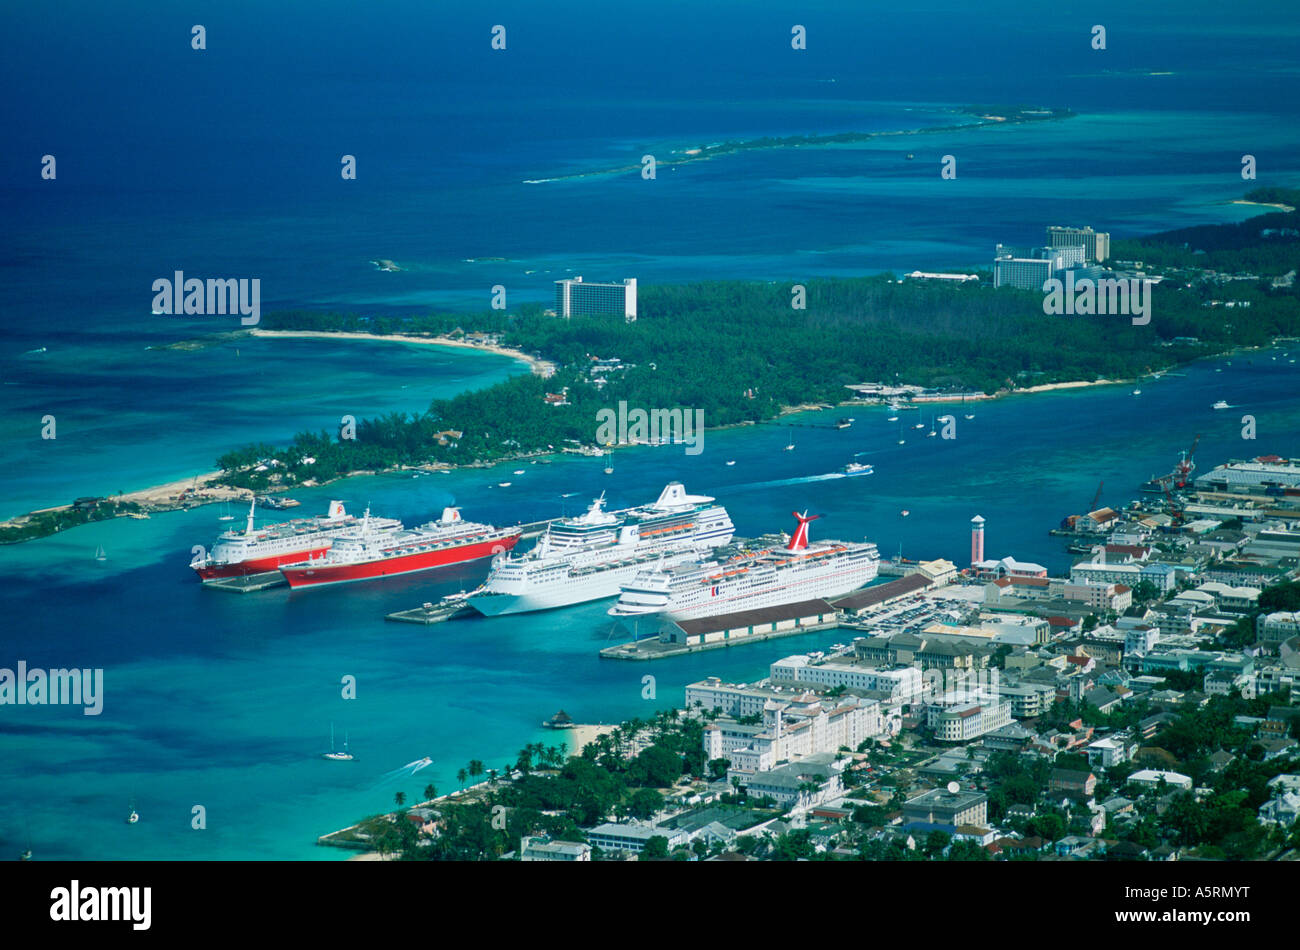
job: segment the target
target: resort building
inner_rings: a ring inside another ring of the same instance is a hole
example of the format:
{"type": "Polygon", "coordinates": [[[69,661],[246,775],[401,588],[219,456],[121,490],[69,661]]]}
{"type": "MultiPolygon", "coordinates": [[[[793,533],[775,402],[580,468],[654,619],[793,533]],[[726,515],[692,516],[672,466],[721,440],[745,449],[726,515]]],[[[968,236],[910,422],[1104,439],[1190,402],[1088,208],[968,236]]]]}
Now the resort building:
{"type": "Polygon", "coordinates": [[[559,317],[612,315],[625,317],[626,322],[634,322],[637,318],[637,282],[635,278],[626,279],[619,283],[586,282],[579,276],[574,278],[556,281],[556,313],[559,317]]]}
{"type": "Polygon", "coordinates": [[[1101,263],[1109,257],[1109,232],[1096,232],[1090,227],[1079,228],[1056,226],[1048,226],[1047,231],[1047,244],[1054,248],[1082,246],[1085,260],[1092,263],[1101,263]]]}
{"type": "Polygon", "coordinates": [[[704,725],[703,745],[708,759],[727,758],[730,762],[733,773],[754,773],[776,768],[779,764],[837,751],[842,748],[855,749],[865,740],[881,734],[883,723],[880,704],[873,700],[847,696],[833,700],[815,701],[800,700],[783,702],[771,700],[765,703],[760,724],[721,719],[704,725]]]}
{"type": "Polygon", "coordinates": [[[922,671],[914,666],[883,668],[867,665],[848,659],[833,659],[818,663],[806,655],[794,655],[773,663],[770,668],[771,683],[814,684],[829,687],[846,687],[874,693],[884,693],[887,700],[894,702],[909,702],[922,692],[922,671]]]}

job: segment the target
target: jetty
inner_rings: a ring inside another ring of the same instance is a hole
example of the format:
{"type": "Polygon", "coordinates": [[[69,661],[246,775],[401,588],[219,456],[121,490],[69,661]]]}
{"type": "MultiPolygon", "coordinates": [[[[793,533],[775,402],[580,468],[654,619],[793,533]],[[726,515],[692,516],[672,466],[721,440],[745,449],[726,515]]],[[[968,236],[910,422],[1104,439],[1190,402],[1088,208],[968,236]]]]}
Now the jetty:
{"type": "Polygon", "coordinates": [[[279,570],[261,573],[209,579],[202,582],[204,587],[210,589],[236,593],[247,593],[279,587],[287,585],[287,580],[279,570]]]}
{"type": "Polygon", "coordinates": [[[477,614],[477,612],[461,598],[444,598],[436,603],[428,602],[419,607],[390,613],[385,616],[385,620],[398,622],[428,625],[439,623],[456,618],[477,614]]]}

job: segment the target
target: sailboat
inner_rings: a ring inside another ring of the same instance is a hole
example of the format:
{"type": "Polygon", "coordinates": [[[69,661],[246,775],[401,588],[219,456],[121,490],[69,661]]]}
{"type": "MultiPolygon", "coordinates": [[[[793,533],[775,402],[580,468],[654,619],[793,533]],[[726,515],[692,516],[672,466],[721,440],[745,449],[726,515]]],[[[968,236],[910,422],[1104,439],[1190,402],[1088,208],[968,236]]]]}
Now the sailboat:
{"type": "Polygon", "coordinates": [[[905,444],[905,440],[903,437],[903,425],[900,421],[900,436],[897,444],[901,445],[905,444]]]}
{"type": "Polygon", "coordinates": [[[611,463],[611,458],[609,450],[607,449],[604,454],[605,458],[604,474],[613,474],[613,469],[611,463]]]}
{"type": "Polygon", "coordinates": [[[224,522],[234,520],[234,516],[229,512],[229,502],[226,502],[223,510],[223,514],[217,520],[224,522]]]}
{"type": "Polygon", "coordinates": [[[135,824],[139,822],[139,816],[134,805],[134,799],[132,799],[128,816],[125,820],[127,824],[135,824]]]}
{"type": "Polygon", "coordinates": [[[95,555],[95,560],[101,562],[107,560],[107,555],[101,543],[97,548],[95,555]]]}
{"type": "Polygon", "coordinates": [[[938,434],[935,428],[935,414],[932,412],[931,426],[929,432],[927,433],[927,437],[934,437],[938,434]]]}
{"type": "MultiPolygon", "coordinates": [[[[974,413],[965,413],[963,417],[967,420],[970,420],[974,418],[974,413]]],[[[966,396],[963,393],[962,400],[962,404],[963,410],[965,407],[966,396]]]]}
{"type": "Polygon", "coordinates": [[[344,748],[342,752],[335,751],[334,728],[334,724],[331,722],[331,747],[330,752],[321,755],[325,759],[335,761],[352,761],[354,757],[348,750],[348,738],[346,730],[345,735],[344,748]]]}

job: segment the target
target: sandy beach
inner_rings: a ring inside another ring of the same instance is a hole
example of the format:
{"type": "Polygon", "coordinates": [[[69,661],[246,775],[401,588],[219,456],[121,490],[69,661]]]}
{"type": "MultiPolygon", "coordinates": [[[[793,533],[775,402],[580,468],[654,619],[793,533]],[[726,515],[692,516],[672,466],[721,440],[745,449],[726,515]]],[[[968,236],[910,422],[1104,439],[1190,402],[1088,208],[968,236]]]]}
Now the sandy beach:
{"type": "Polygon", "coordinates": [[[1232,200],[1231,204],[1247,205],[1274,208],[1286,213],[1290,213],[1296,210],[1294,207],[1281,203],[1259,202],[1251,201],[1243,199],[1232,200]]]}
{"type": "Polygon", "coordinates": [[[1094,386],[1111,385],[1132,381],[1105,379],[1091,381],[1072,381],[1039,385],[1030,387],[1020,388],[1005,394],[1011,395],[1081,388],[1094,386]]]}
{"type": "Polygon", "coordinates": [[[251,329],[250,334],[260,338],[305,338],[333,340],[338,339],[367,340],[385,342],[397,342],[473,349],[510,357],[528,363],[533,373],[544,378],[554,375],[556,368],[552,362],[507,347],[485,344],[479,344],[443,337],[416,336],[395,334],[390,335],[352,332],[312,331],[251,329]]]}
{"type": "Polygon", "coordinates": [[[600,724],[595,725],[584,724],[576,725],[570,729],[557,730],[557,742],[547,744],[556,744],[560,741],[567,743],[569,756],[578,755],[586,745],[596,740],[600,736],[612,732],[617,726],[612,724],[608,725],[600,724]]]}
{"type": "Polygon", "coordinates": [[[139,504],[146,508],[169,507],[177,502],[182,491],[188,490],[195,501],[203,503],[218,501],[249,500],[253,495],[252,490],[211,484],[209,483],[221,473],[219,470],[123,494],[120,500],[139,504]]]}

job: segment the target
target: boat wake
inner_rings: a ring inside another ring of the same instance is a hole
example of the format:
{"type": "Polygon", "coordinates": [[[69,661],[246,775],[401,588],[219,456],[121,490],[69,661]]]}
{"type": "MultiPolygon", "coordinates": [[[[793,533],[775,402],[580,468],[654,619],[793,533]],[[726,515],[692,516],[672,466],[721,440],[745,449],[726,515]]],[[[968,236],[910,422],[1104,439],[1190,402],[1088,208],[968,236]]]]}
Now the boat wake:
{"type": "Polygon", "coordinates": [[[376,789],[402,778],[408,778],[432,764],[431,756],[410,762],[403,766],[383,774],[371,789],[376,789]]]}
{"type": "Polygon", "coordinates": [[[728,490],[734,492],[773,488],[831,480],[848,477],[843,471],[823,474],[746,484],[729,488],[728,490]]]}

